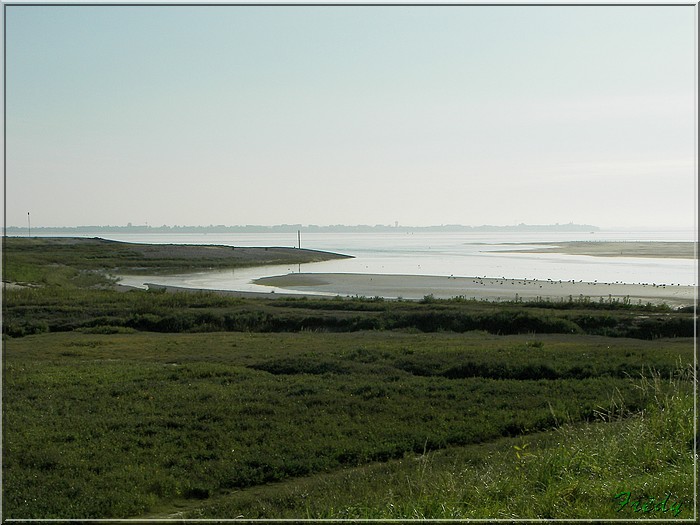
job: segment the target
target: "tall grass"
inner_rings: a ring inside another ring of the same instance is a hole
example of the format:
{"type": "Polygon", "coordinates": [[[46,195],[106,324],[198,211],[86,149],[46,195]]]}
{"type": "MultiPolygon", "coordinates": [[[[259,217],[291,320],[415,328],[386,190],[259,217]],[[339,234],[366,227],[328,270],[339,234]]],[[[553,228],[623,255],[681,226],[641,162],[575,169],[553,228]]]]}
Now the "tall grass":
{"type": "MultiPolygon", "coordinates": [[[[618,373],[620,365],[640,362],[672,367],[678,356],[689,362],[693,347],[688,340],[663,341],[615,340],[584,336],[546,336],[533,342],[529,337],[480,334],[410,334],[391,332],[264,334],[234,333],[202,334],[87,334],[71,332],[7,339],[4,349],[3,446],[3,500],[6,516],[16,518],[99,518],[137,516],[172,502],[217,498],[221,491],[233,491],[392,460],[416,466],[415,454],[425,458],[419,479],[413,470],[400,472],[399,481],[386,481],[375,488],[367,478],[357,498],[347,500],[345,488],[337,484],[331,501],[316,494],[305,501],[321,501],[308,511],[320,516],[351,507],[381,514],[383,506],[373,496],[395,487],[396,507],[425,500],[433,480],[450,472],[457,484],[459,470],[471,464],[484,466],[491,445],[470,449],[470,460],[447,454],[441,467],[428,467],[441,456],[434,450],[486,443],[508,436],[545,431],[564,421],[585,421],[610,404],[609,393],[618,390],[629,411],[645,407],[644,392],[618,373]],[[472,362],[474,374],[463,378],[447,372],[464,362],[472,362]],[[557,379],[523,375],[551,370],[563,376],[557,379]],[[566,372],[583,369],[590,365],[590,377],[566,372]]],[[[217,516],[252,514],[234,505],[217,516]]],[[[256,508],[261,515],[277,517],[278,507],[256,508]]],[[[538,454],[535,441],[524,450],[538,454]]],[[[293,506],[288,512],[299,517],[301,509],[293,506]]],[[[296,505],[294,497],[284,505],[296,505]]]]}
{"type": "MultiPolygon", "coordinates": [[[[14,338],[36,333],[107,327],[129,328],[143,331],[172,332],[250,331],[259,332],[292,332],[305,330],[335,332],[367,330],[410,330],[426,332],[454,331],[461,332],[480,330],[496,334],[537,333],[577,333],[646,339],[665,337],[692,337],[694,329],[693,313],[673,312],[646,312],[642,316],[634,311],[600,311],[526,307],[518,305],[496,305],[480,302],[442,302],[430,303],[383,301],[368,299],[349,299],[302,301],[234,298],[208,293],[162,293],[137,290],[124,293],[106,289],[91,289],[70,284],[73,280],[64,275],[60,284],[6,291],[3,296],[3,333],[14,338]]],[[[75,271],[74,277],[77,281],[96,279],[96,274],[75,271]]]]}
{"type": "Polygon", "coordinates": [[[631,413],[617,394],[612,394],[609,406],[598,411],[598,421],[586,424],[565,423],[550,433],[504,439],[497,442],[424,453],[387,464],[370,466],[232,495],[212,505],[185,513],[185,517],[281,517],[374,519],[575,519],[685,519],[692,519],[694,511],[693,489],[694,445],[692,384],[694,380],[693,367],[686,367],[665,378],[657,373],[633,381],[645,399],[644,410],[631,413]]]}

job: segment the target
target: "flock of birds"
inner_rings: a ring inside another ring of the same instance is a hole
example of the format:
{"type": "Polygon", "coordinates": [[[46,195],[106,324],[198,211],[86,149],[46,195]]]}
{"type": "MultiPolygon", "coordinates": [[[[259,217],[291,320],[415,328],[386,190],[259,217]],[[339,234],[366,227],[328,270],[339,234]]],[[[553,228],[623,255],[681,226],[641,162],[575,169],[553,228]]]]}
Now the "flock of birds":
{"type": "MultiPolygon", "coordinates": [[[[672,283],[668,285],[664,283],[660,284],[652,283],[624,283],[623,281],[607,282],[599,282],[595,280],[592,282],[585,282],[582,280],[578,280],[573,279],[564,281],[562,280],[554,280],[550,278],[546,280],[530,279],[508,279],[504,277],[498,278],[489,278],[486,276],[482,277],[471,278],[473,283],[484,286],[488,284],[498,284],[502,285],[508,282],[512,285],[520,284],[526,286],[530,284],[539,286],[540,289],[545,284],[556,284],[561,285],[567,283],[575,284],[578,283],[583,284],[607,286],[631,284],[640,285],[644,287],[665,288],[668,286],[681,286],[681,283],[672,283]],[[489,281],[487,284],[485,280],[489,281]]],[[[458,279],[452,273],[447,279],[458,279]]]]}

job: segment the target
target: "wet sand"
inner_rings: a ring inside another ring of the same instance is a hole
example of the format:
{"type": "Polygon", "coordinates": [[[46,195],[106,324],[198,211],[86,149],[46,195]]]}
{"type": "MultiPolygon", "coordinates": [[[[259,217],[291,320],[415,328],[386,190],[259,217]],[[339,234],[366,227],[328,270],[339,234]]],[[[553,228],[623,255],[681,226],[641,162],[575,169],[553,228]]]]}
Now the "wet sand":
{"type": "Polygon", "coordinates": [[[628,298],[631,303],[665,303],[671,306],[694,305],[695,286],[636,284],[562,281],[430,276],[328,273],[300,273],[258,279],[253,282],[257,284],[307,292],[323,292],[346,296],[354,296],[419,299],[431,294],[436,298],[450,298],[460,296],[470,299],[497,301],[530,300],[542,299],[556,301],[589,297],[591,301],[622,299],[628,298]]]}
{"type": "Polygon", "coordinates": [[[513,249],[502,253],[559,253],[573,255],[585,255],[601,257],[616,257],[687,258],[694,259],[696,243],[692,242],[657,242],[653,241],[637,242],[619,241],[615,242],[583,241],[571,241],[573,242],[549,243],[539,243],[535,245],[523,244],[516,244],[513,249]],[[530,249],[525,246],[532,246],[530,249]]]}
{"type": "MultiPolygon", "coordinates": [[[[287,293],[277,293],[273,290],[268,293],[218,289],[184,287],[171,285],[166,285],[151,283],[144,283],[147,289],[151,291],[160,291],[168,293],[213,293],[226,296],[248,298],[259,298],[272,299],[308,297],[310,298],[327,297],[322,295],[298,293],[293,292],[287,293]]],[[[132,290],[143,290],[143,288],[133,286],[117,284],[115,287],[118,291],[125,292],[132,290]]]]}

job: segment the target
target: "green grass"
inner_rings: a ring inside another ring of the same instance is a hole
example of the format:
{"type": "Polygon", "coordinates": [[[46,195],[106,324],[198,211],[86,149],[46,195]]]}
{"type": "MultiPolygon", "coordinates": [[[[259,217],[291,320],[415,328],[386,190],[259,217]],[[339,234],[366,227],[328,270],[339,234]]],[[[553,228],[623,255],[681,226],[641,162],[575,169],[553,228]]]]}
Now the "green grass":
{"type": "Polygon", "coordinates": [[[576,333],[649,339],[661,337],[692,337],[694,328],[693,312],[660,310],[656,311],[629,309],[589,309],[585,306],[556,308],[551,305],[496,304],[484,302],[437,301],[429,303],[405,301],[381,301],[363,298],[310,300],[288,299],[248,299],[221,296],[213,293],[170,293],[135,290],[123,293],[108,289],[95,290],[73,286],[42,286],[37,288],[7,289],[4,295],[3,316],[3,334],[15,337],[36,333],[66,331],[78,329],[104,331],[115,327],[158,332],[204,332],[225,331],[292,332],[306,330],[329,332],[345,332],[370,329],[381,330],[414,330],[424,332],[452,331],[461,332],[480,330],[496,334],[535,333],[576,333]]]}
{"type": "Polygon", "coordinates": [[[678,518],[690,517],[693,458],[691,378],[695,317],[689,309],[579,301],[496,304],[464,300],[385,301],[380,299],[242,299],[207,293],[116,292],[107,273],[117,267],[169,271],[266,261],[274,255],[261,248],[235,263],[227,252],[116,243],[4,239],[3,279],[36,285],[3,293],[3,511],[6,518],[111,518],[185,515],[190,517],[389,518],[668,517],[639,509],[666,496],[682,503],[678,518]],[[624,507],[613,497],[627,491],[631,497],[624,507]]]}
{"type": "MultiPolygon", "coordinates": [[[[289,334],[219,333],[205,334],[45,334],[5,340],[4,405],[4,510],[9,518],[82,518],[139,516],[179,500],[209,499],[228,491],[413,456],[425,450],[447,449],[553,429],[562,423],[596,420],[598,411],[614,410],[613,392],[626,404],[625,415],[643,409],[649,397],[619,372],[619,362],[610,356],[626,356],[623,360],[683,366],[692,360],[692,340],[648,341],[581,336],[497,336],[485,334],[415,334],[383,332],[362,332],[346,334],[295,333],[289,334]],[[566,371],[589,364],[596,371],[592,377],[549,379],[495,379],[487,373],[460,377],[446,374],[457,362],[501,363],[504,376],[514,374],[526,363],[566,371]],[[414,361],[433,372],[426,375],[405,364],[414,361]]],[[[355,512],[379,512],[372,500],[355,512]]]]}
{"type": "Polygon", "coordinates": [[[94,238],[46,237],[3,237],[3,280],[25,283],[36,283],[46,285],[80,285],[85,283],[75,282],[76,276],[87,273],[96,274],[95,281],[104,281],[107,272],[120,272],[124,274],[153,273],[183,273],[201,270],[232,268],[269,264],[293,264],[343,258],[347,256],[317,251],[275,247],[253,248],[210,245],[179,245],[127,243],[94,238]]]}
{"type": "Polygon", "coordinates": [[[582,424],[566,423],[551,432],[501,439],[488,443],[423,452],[400,459],[226,494],[209,503],[199,503],[198,508],[182,504],[176,516],[187,518],[242,517],[251,518],[372,519],[671,519],[689,519],[693,517],[693,402],[689,368],[674,377],[664,378],[658,375],[633,381],[643,391],[646,402],[644,409],[627,418],[623,417],[624,407],[618,404],[601,414],[598,422],[582,424]]]}

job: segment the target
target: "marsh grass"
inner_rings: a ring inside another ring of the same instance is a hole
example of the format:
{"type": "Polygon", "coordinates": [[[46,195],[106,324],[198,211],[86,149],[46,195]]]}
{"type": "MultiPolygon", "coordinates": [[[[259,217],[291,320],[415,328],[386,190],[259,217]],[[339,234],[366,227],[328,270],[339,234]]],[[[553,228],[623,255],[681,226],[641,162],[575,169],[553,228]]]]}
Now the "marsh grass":
{"type": "Polygon", "coordinates": [[[683,367],[666,379],[656,372],[630,381],[644,394],[644,409],[630,412],[618,394],[614,394],[608,407],[599,411],[597,421],[584,424],[569,421],[551,432],[501,439],[492,443],[425,452],[399,460],[237,493],[222,497],[218,503],[185,513],[186,517],[218,517],[235,515],[245,517],[299,517],[321,519],[489,519],[688,519],[693,517],[693,372],[691,367],[683,367]],[[655,501],[656,505],[642,506],[622,505],[623,499],[614,496],[630,491],[635,501],[655,501]]]}
{"type": "Polygon", "coordinates": [[[13,282],[28,282],[48,284],[62,284],[71,279],[75,272],[83,271],[91,273],[120,272],[126,274],[159,273],[183,273],[202,270],[233,268],[269,264],[291,264],[320,261],[347,257],[342,255],[310,250],[274,247],[255,248],[209,245],[181,245],[132,243],[112,241],[98,238],[64,237],[3,237],[3,278],[13,282]]]}
{"type": "MultiPolygon", "coordinates": [[[[624,415],[644,409],[651,391],[637,388],[618,367],[621,362],[687,363],[693,356],[689,340],[648,341],[620,340],[586,336],[496,336],[488,334],[416,334],[389,332],[256,334],[250,333],[181,334],[126,333],[106,334],[68,332],[5,340],[3,387],[4,513],[15,518],[95,518],[139,516],[178,502],[215,501],[222,494],[298,479],[349,471],[375,463],[420,466],[422,470],[402,471],[396,484],[393,478],[355,500],[343,499],[348,492],[337,485],[326,499],[310,495],[300,509],[293,497],[284,498],[289,513],[309,512],[316,516],[392,515],[386,506],[391,502],[395,516],[437,515],[445,502],[444,489],[431,489],[438,480],[446,486],[462,487],[471,474],[461,474],[459,469],[489,463],[490,442],[509,435],[518,439],[507,444],[509,470],[491,484],[502,502],[522,488],[531,460],[516,471],[513,445],[521,446],[520,436],[550,430],[563,423],[599,420],[598,411],[617,411],[611,392],[624,401],[624,415]],[[556,370],[560,373],[590,364],[591,377],[515,378],[524,371],[556,370]],[[476,374],[455,377],[445,372],[466,361],[474,362],[476,374]],[[445,452],[477,445],[466,457],[445,452]]],[[[278,516],[276,506],[244,511],[234,502],[225,515],[278,516]]],[[[534,439],[527,450],[538,457],[541,453],[534,439]]],[[[449,512],[460,512],[455,503],[449,512]]]]}
{"type": "Polygon", "coordinates": [[[450,331],[455,332],[484,331],[495,334],[581,333],[610,336],[650,339],[662,337],[693,337],[694,321],[692,312],[653,312],[629,310],[594,310],[528,306],[509,304],[498,305],[480,302],[441,302],[379,301],[372,299],[289,300],[285,299],[245,299],[204,292],[188,293],[169,293],[134,290],[124,293],[105,288],[106,284],[93,288],[64,282],[60,285],[5,290],[3,297],[3,334],[19,337],[36,333],[66,331],[104,326],[129,328],[144,331],[169,332],[203,332],[226,331],[281,332],[311,331],[344,332],[363,330],[412,330],[420,332],[450,331]]]}

